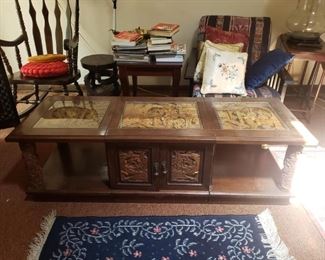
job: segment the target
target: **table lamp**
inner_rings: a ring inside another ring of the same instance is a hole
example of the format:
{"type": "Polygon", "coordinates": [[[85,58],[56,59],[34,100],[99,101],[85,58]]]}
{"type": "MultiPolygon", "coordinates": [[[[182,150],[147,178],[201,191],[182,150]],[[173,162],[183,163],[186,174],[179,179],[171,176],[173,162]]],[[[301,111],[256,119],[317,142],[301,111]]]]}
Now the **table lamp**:
{"type": "Polygon", "coordinates": [[[301,46],[312,47],[321,47],[321,42],[320,35],[325,32],[325,0],[298,0],[297,6],[293,13],[288,17],[287,22],[287,26],[290,31],[288,34],[290,42],[297,45],[301,46]]]}

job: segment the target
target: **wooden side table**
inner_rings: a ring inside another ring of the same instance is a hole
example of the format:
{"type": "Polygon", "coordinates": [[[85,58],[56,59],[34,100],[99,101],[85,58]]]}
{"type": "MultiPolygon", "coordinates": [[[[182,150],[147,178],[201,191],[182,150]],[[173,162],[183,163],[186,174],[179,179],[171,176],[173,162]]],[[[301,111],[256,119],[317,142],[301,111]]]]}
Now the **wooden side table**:
{"type": "Polygon", "coordinates": [[[130,87],[129,83],[128,76],[132,76],[133,90],[133,96],[136,96],[137,92],[137,76],[169,76],[173,79],[172,83],[172,87],[171,96],[178,96],[179,85],[181,73],[182,63],[158,63],[154,62],[148,63],[135,63],[118,62],[117,64],[119,71],[119,79],[120,77],[122,91],[124,96],[130,96],[130,87]]]}
{"type": "Polygon", "coordinates": [[[315,105],[317,99],[322,85],[325,80],[325,42],[322,42],[322,48],[318,49],[315,48],[299,47],[289,43],[287,40],[288,38],[286,34],[283,34],[278,38],[277,47],[282,49],[295,55],[295,58],[305,60],[301,77],[299,83],[300,86],[303,86],[306,79],[306,73],[309,62],[314,62],[313,68],[309,77],[307,85],[305,87],[303,95],[303,103],[304,107],[300,109],[290,109],[293,111],[302,112],[306,114],[306,119],[309,121],[311,118],[315,105]],[[320,79],[318,83],[316,83],[317,76],[322,68],[322,71],[320,79]],[[314,88],[316,86],[316,91],[313,96],[314,88]]]}

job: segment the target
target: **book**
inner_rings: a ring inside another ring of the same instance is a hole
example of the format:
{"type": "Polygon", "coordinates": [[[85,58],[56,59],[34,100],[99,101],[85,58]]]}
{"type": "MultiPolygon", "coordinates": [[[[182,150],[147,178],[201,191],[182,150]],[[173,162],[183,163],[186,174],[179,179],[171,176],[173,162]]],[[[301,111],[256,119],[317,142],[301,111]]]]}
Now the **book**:
{"type": "Polygon", "coordinates": [[[172,39],[167,37],[151,37],[149,40],[149,41],[152,45],[159,44],[165,44],[172,43],[172,39]]]}
{"type": "Polygon", "coordinates": [[[119,46],[128,47],[126,46],[132,47],[136,46],[142,39],[142,35],[141,37],[134,41],[126,41],[112,40],[111,43],[112,46],[119,46]]]}
{"type": "Polygon", "coordinates": [[[174,28],[176,29],[172,31],[154,30],[150,30],[148,31],[149,35],[154,36],[168,37],[172,37],[173,35],[179,31],[179,27],[176,27],[178,28],[174,28]]]}
{"type": "Polygon", "coordinates": [[[116,45],[112,47],[112,49],[114,52],[117,51],[125,51],[142,50],[147,50],[147,43],[145,41],[141,41],[139,42],[134,46],[124,46],[116,45]]]}
{"type": "Polygon", "coordinates": [[[161,50],[152,52],[152,54],[157,56],[158,55],[177,55],[175,54],[181,55],[185,55],[186,53],[186,44],[184,44],[172,43],[171,46],[170,50],[161,50]]]}
{"type": "Polygon", "coordinates": [[[159,23],[155,25],[151,28],[151,30],[168,31],[172,31],[176,30],[179,26],[178,24],[164,23],[159,23]]]}
{"type": "Polygon", "coordinates": [[[138,41],[140,37],[142,37],[139,33],[131,31],[122,31],[115,35],[113,35],[113,41],[130,42],[134,41],[138,41]]]}
{"type": "Polygon", "coordinates": [[[156,45],[149,43],[151,42],[148,42],[147,47],[148,47],[148,51],[150,52],[159,51],[170,51],[171,49],[171,44],[154,44],[156,45]]]}
{"type": "Polygon", "coordinates": [[[114,53],[119,54],[147,54],[147,50],[121,50],[117,51],[114,51],[114,53]]]}
{"type": "Polygon", "coordinates": [[[168,55],[164,56],[156,56],[155,59],[157,63],[161,62],[162,63],[166,62],[169,63],[182,63],[184,60],[184,56],[182,55],[168,55]]]}
{"type": "Polygon", "coordinates": [[[131,55],[127,54],[118,54],[114,53],[114,61],[123,62],[141,62],[148,63],[150,62],[150,58],[149,55],[145,55],[139,54],[140,55],[134,54],[131,55]]]}

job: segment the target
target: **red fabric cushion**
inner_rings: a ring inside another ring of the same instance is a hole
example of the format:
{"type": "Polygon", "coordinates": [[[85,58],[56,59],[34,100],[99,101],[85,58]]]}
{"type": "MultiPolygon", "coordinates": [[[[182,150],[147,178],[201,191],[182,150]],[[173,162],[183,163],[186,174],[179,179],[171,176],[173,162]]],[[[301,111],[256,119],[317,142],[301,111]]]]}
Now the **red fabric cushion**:
{"type": "Polygon", "coordinates": [[[26,64],[21,67],[21,72],[25,77],[42,78],[55,77],[67,74],[69,70],[68,65],[67,63],[60,61],[56,61],[54,62],[49,62],[43,63],[31,62],[26,64]]]}
{"type": "Polygon", "coordinates": [[[208,26],[207,25],[206,32],[206,40],[209,40],[214,43],[226,43],[231,44],[238,43],[242,43],[244,44],[243,51],[245,52],[247,51],[248,41],[248,37],[246,34],[239,32],[234,32],[224,31],[214,27],[208,26]]]}

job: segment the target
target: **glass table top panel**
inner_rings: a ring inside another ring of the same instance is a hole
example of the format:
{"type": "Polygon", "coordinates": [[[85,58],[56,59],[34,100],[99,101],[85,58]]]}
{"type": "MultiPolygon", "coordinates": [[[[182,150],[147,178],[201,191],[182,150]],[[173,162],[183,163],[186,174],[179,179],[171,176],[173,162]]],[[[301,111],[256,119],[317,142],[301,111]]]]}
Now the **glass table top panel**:
{"type": "Polygon", "coordinates": [[[202,125],[199,116],[197,104],[196,102],[126,102],[121,120],[120,121],[119,128],[131,128],[154,129],[198,129],[202,128],[202,125]]]}
{"type": "Polygon", "coordinates": [[[77,101],[55,101],[36,123],[32,128],[99,128],[110,102],[106,101],[98,101],[81,100],[77,101]]]}
{"type": "Polygon", "coordinates": [[[281,121],[276,113],[268,102],[213,102],[213,106],[215,110],[221,129],[238,130],[283,130],[287,128],[281,121]]]}

